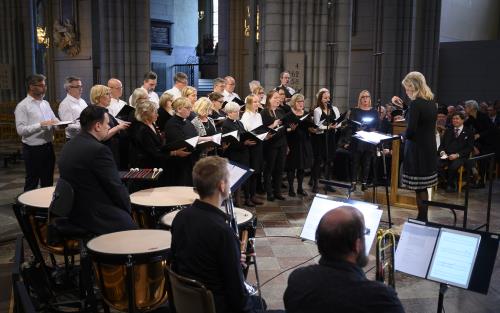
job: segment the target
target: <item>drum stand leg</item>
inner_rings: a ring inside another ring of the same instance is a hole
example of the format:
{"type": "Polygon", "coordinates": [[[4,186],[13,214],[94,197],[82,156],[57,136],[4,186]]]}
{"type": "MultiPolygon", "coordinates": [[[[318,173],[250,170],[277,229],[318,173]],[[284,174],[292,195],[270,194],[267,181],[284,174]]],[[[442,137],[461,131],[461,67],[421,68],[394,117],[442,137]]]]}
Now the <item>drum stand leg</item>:
{"type": "MultiPolygon", "coordinates": [[[[258,270],[257,262],[256,260],[255,249],[253,248],[254,252],[252,256],[255,272],[257,288],[259,296],[259,299],[262,311],[265,311],[262,294],[261,290],[260,281],[258,270]]],[[[255,238],[251,238],[249,239],[252,243],[252,247],[255,247],[254,246],[254,242],[255,238]]]]}
{"type": "Polygon", "coordinates": [[[130,313],[134,313],[136,312],[135,301],[134,278],[134,272],[133,263],[131,259],[131,256],[129,256],[129,259],[126,265],[126,279],[128,295],[128,305],[129,309],[128,312],[130,313]]]}

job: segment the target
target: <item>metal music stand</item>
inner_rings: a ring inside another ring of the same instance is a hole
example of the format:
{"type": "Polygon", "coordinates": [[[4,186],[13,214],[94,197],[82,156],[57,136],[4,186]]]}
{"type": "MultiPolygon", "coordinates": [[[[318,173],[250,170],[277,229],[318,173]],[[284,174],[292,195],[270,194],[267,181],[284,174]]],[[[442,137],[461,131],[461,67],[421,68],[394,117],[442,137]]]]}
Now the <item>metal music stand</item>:
{"type": "MultiPolygon", "coordinates": [[[[389,182],[387,170],[387,164],[385,155],[383,152],[385,145],[391,143],[396,140],[400,140],[400,136],[385,136],[388,138],[377,141],[370,140],[364,137],[355,134],[353,137],[359,140],[369,144],[375,146],[377,150],[381,151],[382,160],[383,164],[383,176],[382,178],[384,183],[386,199],[388,217],[388,221],[381,221],[389,224],[389,228],[391,228],[392,224],[389,191],[389,182]]],[[[377,184],[373,183],[373,195],[374,199],[373,202],[375,202],[375,193],[376,185],[377,184]]],[[[376,133],[375,131],[370,133],[376,133]]],[[[374,177],[375,182],[376,177],[374,177]]]]}

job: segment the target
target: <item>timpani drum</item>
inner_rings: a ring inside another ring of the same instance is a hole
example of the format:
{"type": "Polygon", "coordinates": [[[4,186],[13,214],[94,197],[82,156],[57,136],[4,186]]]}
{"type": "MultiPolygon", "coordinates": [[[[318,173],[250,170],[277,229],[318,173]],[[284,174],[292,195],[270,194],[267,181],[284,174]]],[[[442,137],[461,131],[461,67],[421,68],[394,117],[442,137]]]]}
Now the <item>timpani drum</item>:
{"type": "MultiPolygon", "coordinates": [[[[53,245],[49,244],[47,238],[48,214],[48,210],[50,206],[55,188],[54,186],[31,190],[23,193],[17,197],[16,202],[22,206],[22,215],[27,227],[29,227],[39,247],[44,249],[51,253],[60,254],[64,253],[64,244],[53,245]]],[[[71,254],[75,254],[78,253],[78,241],[70,240],[66,243],[71,254]]]]}
{"type": "Polygon", "coordinates": [[[142,228],[153,229],[158,227],[161,216],[176,209],[179,209],[191,204],[198,198],[198,194],[194,192],[193,187],[181,186],[172,186],[168,187],[161,187],[142,190],[131,194],[130,198],[132,206],[132,215],[137,224],[142,228]]]}
{"type": "Polygon", "coordinates": [[[89,241],[87,246],[92,259],[99,287],[106,303],[117,310],[131,312],[143,312],[153,309],[163,303],[167,298],[166,273],[167,257],[171,242],[171,233],[163,230],[151,230],[141,229],[139,230],[122,231],[99,236],[89,241]]]}
{"type": "MultiPolygon", "coordinates": [[[[245,230],[248,232],[248,238],[251,238],[255,236],[256,219],[252,213],[244,209],[239,208],[235,207],[234,210],[235,217],[237,222],[240,235],[240,239],[245,230]]],[[[168,230],[170,230],[174,219],[177,213],[181,210],[177,210],[170,212],[163,215],[160,220],[161,225],[168,230]]]]}

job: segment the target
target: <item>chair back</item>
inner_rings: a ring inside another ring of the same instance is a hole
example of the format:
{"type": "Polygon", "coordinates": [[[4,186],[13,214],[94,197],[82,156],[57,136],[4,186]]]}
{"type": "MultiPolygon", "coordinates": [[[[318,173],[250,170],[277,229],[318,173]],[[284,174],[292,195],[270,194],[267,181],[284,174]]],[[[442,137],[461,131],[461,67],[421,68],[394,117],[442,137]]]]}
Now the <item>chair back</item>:
{"type": "Polygon", "coordinates": [[[171,269],[167,269],[168,273],[168,283],[170,287],[171,294],[170,295],[169,300],[173,302],[176,313],[215,313],[215,306],[212,292],[199,282],[195,280],[184,277],[175,273],[171,269]]]}
{"type": "Polygon", "coordinates": [[[60,217],[68,217],[73,207],[74,197],[74,192],[72,187],[69,182],[61,178],[60,177],[56,184],[51,203],[49,207],[49,218],[50,220],[50,215],[54,215],[60,217]]]}

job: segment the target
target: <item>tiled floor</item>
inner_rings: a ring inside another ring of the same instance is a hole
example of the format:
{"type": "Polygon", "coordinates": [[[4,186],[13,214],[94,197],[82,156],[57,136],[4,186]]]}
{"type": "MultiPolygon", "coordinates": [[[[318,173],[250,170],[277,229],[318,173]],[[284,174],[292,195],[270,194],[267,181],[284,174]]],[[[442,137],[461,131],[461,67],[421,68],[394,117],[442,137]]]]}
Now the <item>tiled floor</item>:
{"type": "MultiPolygon", "coordinates": [[[[304,223],[312,197],[303,198],[288,198],[283,201],[267,202],[262,206],[248,210],[257,215],[258,223],[256,245],[257,263],[263,295],[271,309],[283,308],[282,298],[290,271],[286,270],[301,264],[305,265],[316,263],[318,252],[314,243],[301,240],[298,236],[304,223]]],[[[11,207],[16,196],[22,191],[24,172],[23,164],[20,162],[7,168],[0,169],[0,241],[5,243],[0,245],[0,265],[9,263],[13,254],[13,243],[9,240],[19,232],[11,207]]],[[[500,262],[497,262],[488,295],[477,294],[451,287],[445,296],[445,312],[500,312],[500,262]]],[[[407,312],[434,312],[436,309],[439,284],[397,273],[396,278],[396,289],[407,312]]],[[[486,190],[474,190],[471,194],[469,220],[471,226],[481,224],[484,219],[487,195],[486,190]]],[[[490,232],[500,232],[500,181],[496,179],[493,190],[493,205],[490,232]]],[[[416,211],[400,208],[392,208],[392,216],[397,230],[407,218],[416,216],[416,211]]],[[[448,224],[453,221],[450,211],[433,209],[430,213],[430,220],[448,224]]],[[[441,201],[459,203],[463,202],[463,195],[442,193],[438,191],[435,198],[441,201]]],[[[374,249],[372,248],[369,265],[365,268],[368,278],[373,279],[375,275],[373,267],[375,262],[374,249]]],[[[250,282],[255,283],[255,274],[252,266],[248,276],[250,282]]],[[[359,191],[352,197],[360,199],[362,195],[359,191]]],[[[4,304],[7,299],[0,299],[4,304]]],[[[500,261],[500,253],[496,259],[500,261]]],[[[462,215],[458,214],[460,222],[462,215]]],[[[387,219],[384,212],[383,219],[387,219]]]]}

